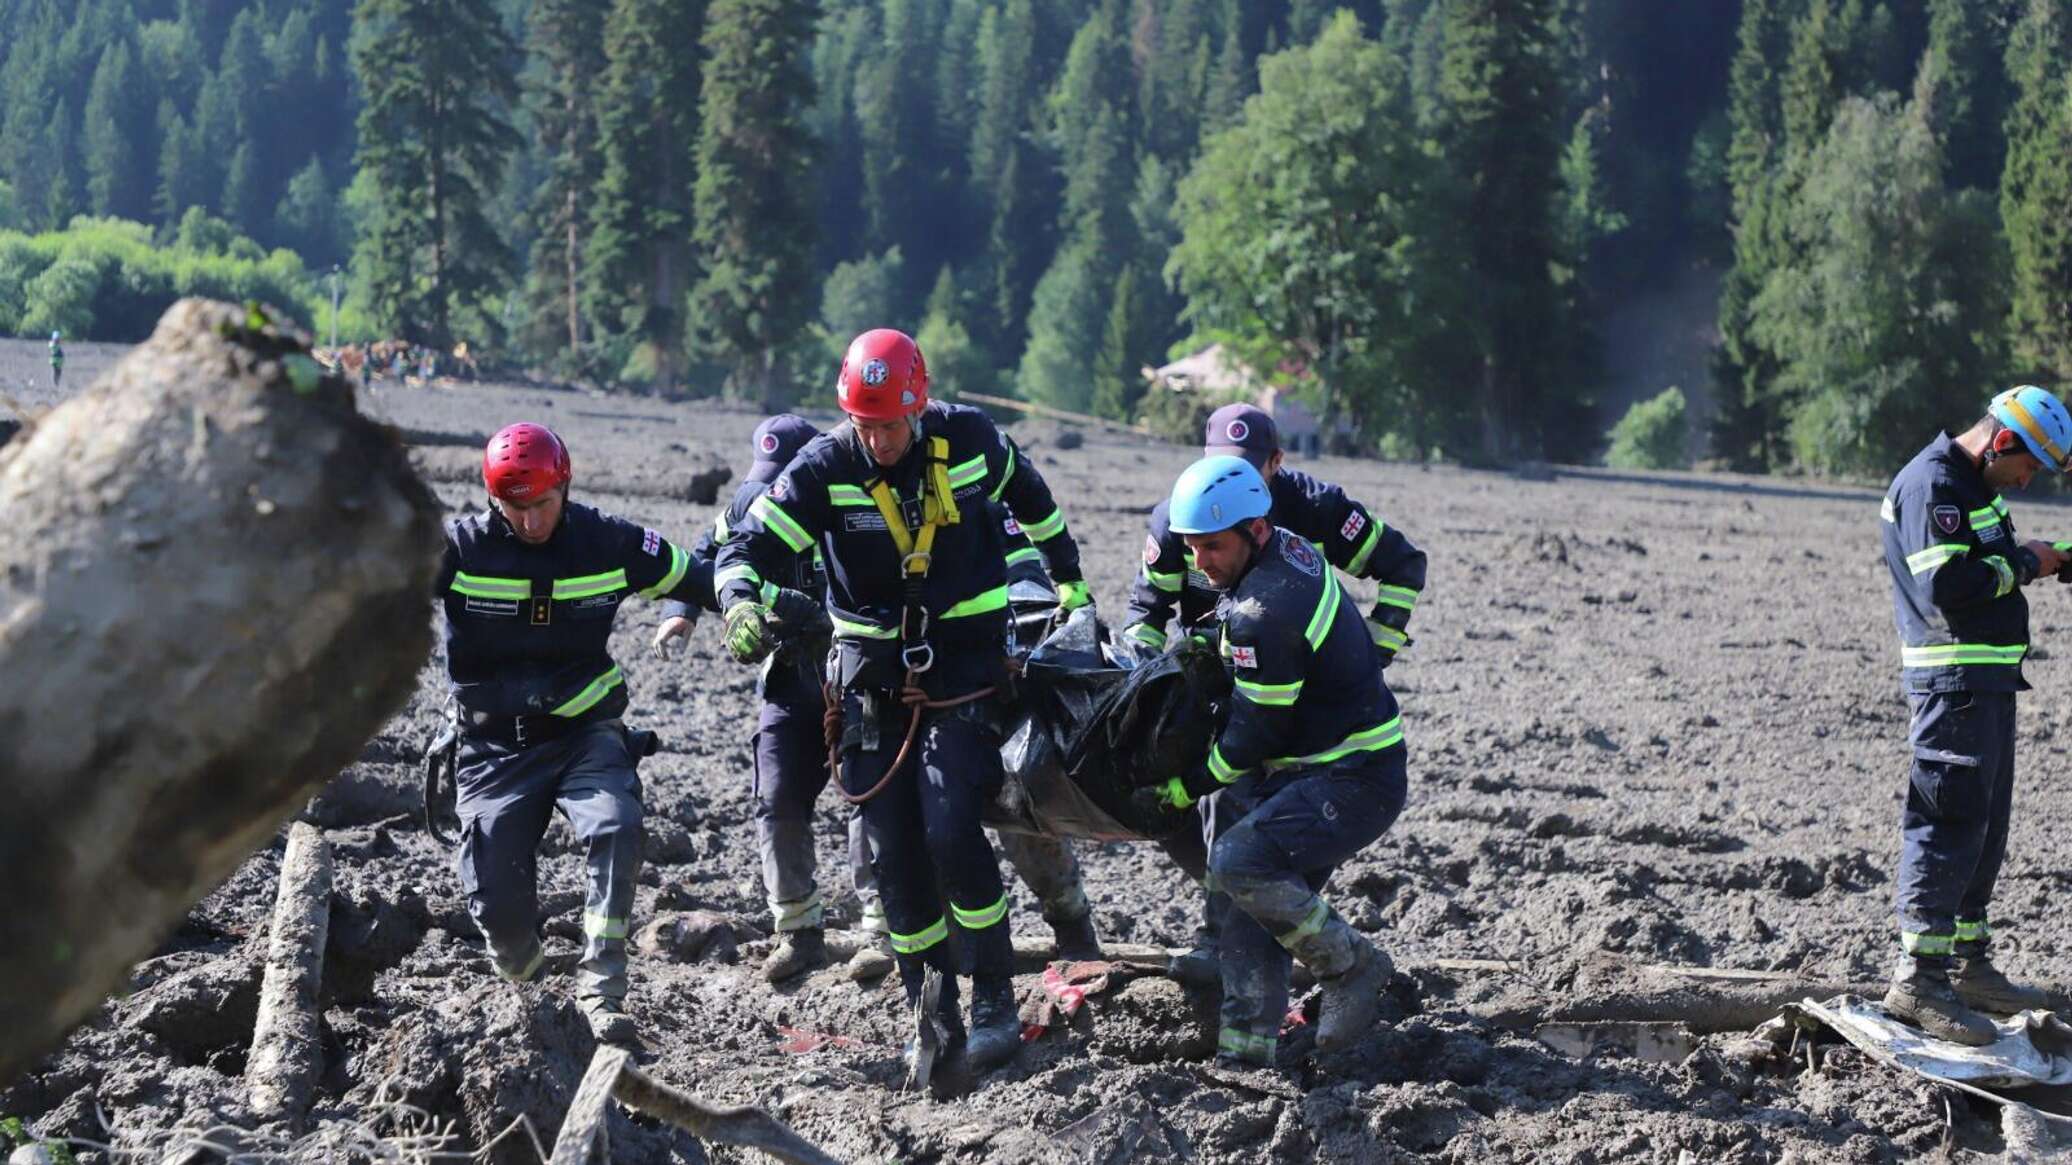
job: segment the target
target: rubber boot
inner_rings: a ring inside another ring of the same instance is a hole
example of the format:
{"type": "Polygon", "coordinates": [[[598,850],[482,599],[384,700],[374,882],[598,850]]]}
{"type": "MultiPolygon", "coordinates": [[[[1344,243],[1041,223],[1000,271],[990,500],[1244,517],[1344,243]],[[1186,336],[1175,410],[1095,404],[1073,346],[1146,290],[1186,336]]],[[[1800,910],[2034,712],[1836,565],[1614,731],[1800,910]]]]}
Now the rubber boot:
{"type": "Polygon", "coordinates": [[[1090,912],[1075,919],[1051,921],[1055,944],[1055,957],[1060,960],[1079,962],[1100,960],[1103,954],[1090,912]]]}
{"type": "Polygon", "coordinates": [[[1389,958],[1364,937],[1355,935],[1352,965],[1338,975],[1318,977],[1323,990],[1315,1047],[1320,1054],[1329,1054],[1351,1046],[1369,1033],[1376,1022],[1382,993],[1393,974],[1393,965],[1389,958]]]}
{"type": "Polygon", "coordinates": [[[809,927],[780,933],[778,946],[770,954],[762,967],[765,979],[774,983],[783,981],[825,965],[828,960],[823,929],[817,927],[809,927]]]}
{"type": "Polygon", "coordinates": [[[1891,986],[1883,1000],[1884,1009],[1895,1018],[1916,1027],[1932,1037],[1967,1046],[1983,1046],[1995,1042],[1999,1033],[1990,1019],[1967,1006],[1951,985],[1947,957],[1902,956],[1891,986]]]}
{"type": "Polygon", "coordinates": [[[2011,1014],[2032,1009],[2051,1010],[2052,997],[2044,990],[2014,983],[1982,954],[1970,957],[1957,956],[1949,963],[1949,984],[1962,1002],[1979,1011],[2001,1014],[2011,1014]]]}
{"type": "Polygon", "coordinates": [[[966,1058],[969,1069],[974,1075],[985,1073],[1012,1060],[1021,1047],[1021,1027],[1018,1004],[1011,978],[973,982],[972,1025],[966,1049],[966,1058]]]}
{"type": "Polygon", "coordinates": [[[620,1000],[605,996],[587,996],[578,1000],[579,1007],[596,1041],[602,1044],[627,1045],[634,1042],[636,1030],[632,1019],[624,1013],[620,1000]]]}

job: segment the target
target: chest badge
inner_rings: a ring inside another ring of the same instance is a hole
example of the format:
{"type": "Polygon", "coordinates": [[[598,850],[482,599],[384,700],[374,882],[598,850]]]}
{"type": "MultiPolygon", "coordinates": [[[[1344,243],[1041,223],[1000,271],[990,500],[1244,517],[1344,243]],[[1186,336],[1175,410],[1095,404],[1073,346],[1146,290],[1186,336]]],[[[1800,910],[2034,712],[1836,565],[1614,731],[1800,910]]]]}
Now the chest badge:
{"type": "Polygon", "coordinates": [[[532,625],[539,626],[551,625],[552,620],[552,601],[550,597],[538,596],[530,599],[530,621],[532,625]]]}

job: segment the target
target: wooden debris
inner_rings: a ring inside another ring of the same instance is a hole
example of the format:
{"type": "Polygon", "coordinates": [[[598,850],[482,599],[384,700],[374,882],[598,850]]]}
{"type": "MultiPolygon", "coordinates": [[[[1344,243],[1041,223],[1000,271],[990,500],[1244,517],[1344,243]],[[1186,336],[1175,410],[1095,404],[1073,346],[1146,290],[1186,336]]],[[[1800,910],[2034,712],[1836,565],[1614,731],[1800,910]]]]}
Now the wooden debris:
{"type": "Polygon", "coordinates": [[[633,1066],[623,1049],[599,1046],[560,1130],[549,1165],[585,1165],[601,1142],[608,1099],[615,1099],[629,1108],[681,1128],[705,1142],[756,1149],[788,1165],[841,1165],[766,1112],[753,1106],[719,1107],[664,1085],[633,1066]]]}
{"type": "Polygon", "coordinates": [[[282,864],[252,1047],[246,1065],[250,1109],[262,1122],[283,1121],[298,1130],[323,1067],[318,1002],[327,939],[333,876],[329,845],[320,830],[305,821],[293,824],[282,864]]]}

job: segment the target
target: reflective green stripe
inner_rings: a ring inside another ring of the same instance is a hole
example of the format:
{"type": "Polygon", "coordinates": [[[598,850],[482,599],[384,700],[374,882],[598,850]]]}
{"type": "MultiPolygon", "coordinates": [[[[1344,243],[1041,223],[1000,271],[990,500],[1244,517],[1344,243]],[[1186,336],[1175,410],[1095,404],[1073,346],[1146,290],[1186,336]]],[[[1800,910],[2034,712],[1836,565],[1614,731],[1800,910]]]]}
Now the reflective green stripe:
{"type": "Polygon", "coordinates": [[[578,716],[597,704],[610,690],[623,682],[623,676],[615,664],[571,699],[551,711],[550,715],[566,717],[578,716]]]}
{"type": "Polygon", "coordinates": [[[1219,782],[1225,784],[1235,783],[1245,772],[1231,766],[1221,753],[1219,742],[1213,746],[1207,762],[1207,766],[1211,775],[1219,782]]]}
{"type": "Polygon", "coordinates": [[[743,563],[726,568],[715,574],[714,581],[715,592],[721,590],[730,582],[741,580],[759,586],[763,581],[759,573],[752,565],[743,563]]]}
{"type": "Polygon", "coordinates": [[[838,615],[830,615],[837,635],[855,638],[865,638],[891,640],[897,639],[899,634],[896,629],[880,627],[876,625],[846,619],[838,615]]]}
{"type": "Polygon", "coordinates": [[[1031,540],[1037,542],[1046,541],[1061,534],[1065,528],[1065,522],[1061,510],[1055,508],[1049,515],[1033,523],[1023,523],[1023,530],[1031,540]]]}
{"type": "Polygon", "coordinates": [[[948,469],[948,477],[953,487],[968,485],[983,479],[986,471],[985,457],[981,454],[948,469]]]}
{"type": "Polygon", "coordinates": [[[1880,515],[1881,519],[1887,522],[1896,524],[1897,520],[1896,508],[1893,499],[1888,496],[1881,500],[1880,515]]]}
{"type": "Polygon", "coordinates": [[[2015,572],[2002,556],[1994,555],[1982,560],[1996,571],[1997,580],[1995,598],[2003,597],[2015,588],[2016,579],[2015,572]]]}
{"type": "Polygon", "coordinates": [[[628,933],[628,920],[624,918],[616,918],[605,915],[586,912],[583,917],[583,930],[588,937],[609,939],[624,939],[628,933]]]}
{"type": "Polygon", "coordinates": [[[1929,572],[1950,560],[1968,553],[1969,547],[1961,544],[1945,543],[1931,546],[1908,556],[1906,561],[1909,571],[1915,575],[1929,572]]]}
{"type": "Polygon", "coordinates": [[[1126,630],[1125,634],[1139,643],[1155,649],[1163,649],[1167,642],[1167,633],[1162,629],[1145,624],[1139,623],[1133,625],[1126,630]]]}
{"type": "Polygon", "coordinates": [[[1378,544],[1379,537],[1385,528],[1385,524],[1378,520],[1370,520],[1368,535],[1347,565],[1346,570],[1357,578],[1362,574],[1374,549],[1378,544]]]}
{"type": "Polygon", "coordinates": [[[1983,919],[1970,921],[1959,919],[1955,924],[1954,942],[1981,942],[1988,938],[1989,933],[1987,921],[1983,919]]]}
{"type": "Polygon", "coordinates": [[[956,603],[943,612],[940,617],[945,619],[962,618],[1006,609],[1008,602],[1008,588],[1003,585],[956,603]]]}
{"type": "Polygon", "coordinates": [[[723,510],[715,516],[713,527],[713,536],[715,544],[723,545],[728,541],[731,532],[726,511],[723,510]]]}
{"type": "Polygon", "coordinates": [[[1332,573],[1327,570],[1324,574],[1324,588],[1304,635],[1313,651],[1320,649],[1338,609],[1340,590],[1332,573]]]}
{"type": "Polygon", "coordinates": [[[1953,951],[1954,937],[1949,934],[1928,934],[1908,932],[1902,932],[1901,939],[1903,950],[1908,954],[1934,957],[1951,955],[1953,951]]]}
{"type": "Polygon", "coordinates": [[[1276,1037],[1253,1035],[1234,1028],[1221,1028],[1218,1037],[1218,1052],[1253,1063],[1264,1065],[1271,1064],[1277,1048],[1276,1037]]]}
{"type": "Polygon", "coordinates": [[[1303,756],[1269,759],[1264,766],[1269,770],[1311,766],[1328,763],[1357,752],[1373,751],[1396,745],[1402,741],[1401,718],[1397,716],[1386,722],[1352,734],[1331,749],[1303,756]]]}
{"type": "Polygon", "coordinates": [[[1399,651],[1409,643],[1409,637],[1406,632],[1377,623],[1370,623],[1371,637],[1375,645],[1393,651],[1399,651]]]}
{"type": "Polygon", "coordinates": [[[1008,906],[1007,895],[1003,892],[1002,896],[993,904],[974,910],[967,910],[951,902],[951,910],[958,924],[966,930],[982,929],[998,924],[1006,917],[1008,906]]]}
{"type": "Polygon", "coordinates": [[[487,599],[514,600],[522,601],[531,597],[531,580],[472,575],[457,571],[451,585],[451,590],[464,596],[487,599]]]}
{"type": "Polygon", "coordinates": [[[1194,804],[1195,800],[1186,790],[1184,780],[1178,776],[1169,779],[1163,787],[1166,802],[1174,808],[1185,809],[1194,804]]]}
{"type": "Polygon", "coordinates": [[[528,982],[539,970],[544,961],[544,948],[536,946],[531,959],[523,969],[515,973],[507,972],[500,963],[492,962],[499,977],[516,982],[528,982]]]}
{"type": "Polygon", "coordinates": [[[887,930],[887,936],[895,954],[917,954],[929,949],[945,940],[948,934],[947,920],[939,918],[919,932],[904,934],[887,930]]]}
{"type": "Polygon", "coordinates": [[[780,506],[766,495],[755,499],[750,512],[760,519],[795,552],[803,553],[813,543],[802,527],[780,506]]]}
{"type": "Polygon", "coordinates": [[[989,495],[991,500],[998,501],[1002,496],[1007,485],[1014,475],[1017,464],[1017,452],[1013,442],[1005,442],[1007,454],[1005,467],[999,479],[989,495]]]}
{"type": "Polygon", "coordinates": [[[1960,643],[1956,644],[1902,647],[1903,668],[1923,668],[1947,666],[1973,666],[2018,665],[2022,660],[2027,648],[2021,645],[2005,646],[1960,643]]]}
{"type": "Polygon", "coordinates": [[[555,579],[552,585],[552,598],[559,600],[586,598],[622,589],[628,585],[624,569],[619,569],[595,575],[566,579],[555,579]]]}
{"type": "Polygon", "coordinates": [[[759,594],[762,602],[766,605],[774,605],[781,589],[773,582],[764,581],[760,583],[759,594]]]}
{"type": "Polygon", "coordinates": [[[830,504],[837,506],[850,506],[867,507],[875,504],[867,492],[861,488],[853,485],[837,484],[829,484],[828,489],[830,504]]]}
{"type": "Polygon", "coordinates": [[[671,564],[669,569],[660,580],[653,585],[639,592],[642,597],[653,600],[672,591],[680,584],[688,570],[690,559],[688,552],[671,542],[671,564]]]}
{"type": "Polygon", "coordinates": [[[1154,589],[1173,594],[1180,594],[1184,588],[1185,572],[1155,572],[1146,567],[1143,571],[1143,576],[1154,589]]]}
{"type": "Polygon", "coordinates": [[[2010,514],[2007,505],[2003,498],[1996,496],[1987,506],[1971,511],[1968,516],[1971,528],[1975,531],[1987,529],[1999,523],[2010,514]]]}
{"type": "Polygon", "coordinates": [[[1033,561],[1040,561],[1042,557],[1042,552],[1033,547],[1023,547],[1009,553],[1006,557],[1006,562],[1010,567],[1033,561]]]}
{"type": "Polygon", "coordinates": [[[1382,584],[1377,590],[1377,601],[1382,604],[1401,608],[1407,611],[1413,609],[1422,592],[1412,588],[1382,584]]]}
{"type": "Polygon", "coordinates": [[[1266,684],[1237,679],[1234,684],[1238,692],[1253,704],[1271,706],[1292,706],[1298,700],[1303,684],[1301,680],[1285,684],[1266,684]]]}
{"type": "Polygon", "coordinates": [[[1302,921],[1293,929],[1276,937],[1277,941],[1284,947],[1291,948],[1302,940],[1320,933],[1330,915],[1328,905],[1319,897],[1313,897],[1311,906],[1305,913],[1302,921]]]}
{"type": "Polygon", "coordinates": [[[805,898],[792,901],[769,900],[769,904],[773,918],[775,931],[781,932],[820,927],[823,919],[823,901],[819,891],[815,890],[805,898]]]}

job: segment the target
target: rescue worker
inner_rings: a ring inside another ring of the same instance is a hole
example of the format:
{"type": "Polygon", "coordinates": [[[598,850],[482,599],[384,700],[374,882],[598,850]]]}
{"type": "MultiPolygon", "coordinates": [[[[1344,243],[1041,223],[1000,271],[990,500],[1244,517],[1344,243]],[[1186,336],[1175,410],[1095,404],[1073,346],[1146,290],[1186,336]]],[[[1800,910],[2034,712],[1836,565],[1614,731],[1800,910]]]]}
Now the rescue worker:
{"type": "Polygon", "coordinates": [[[53,390],[60,386],[65,359],[65,355],[61,342],[61,332],[54,330],[51,334],[49,345],[49,361],[51,368],[53,390]]]}
{"type": "Polygon", "coordinates": [[[2063,472],[2072,466],[2072,416],[2055,396],[2036,386],[2022,386],[1994,396],[1984,417],[1956,438],[1943,432],[1895,476],[1882,503],[1882,540],[1901,648],[1902,686],[1911,708],[1911,771],[1902,816],[1896,899],[1902,953],[1884,1004],[1890,1013],[1941,1039],[1981,1046],[1997,1039],[1994,1024],[1981,1011],[2006,1013],[2050,1004],[2043,992],[2013,983],[1990,962],[1988,908],[2006,845],[2014,772],[2016,693],[2027,688],[2020,665],[2030,646],[2025,585],[2056,573],[2067,560],[2049,541],[2019,542],[2002,490],[2025,488],[2039,471],[2063,472]]]}
{"type": "MultiPolygon", "coordinates": [[[[1272,506],[1266,520],[1319,546],[1328,564],[1350,576],[1375,580],[1378,598],[1365,617],[1379,667],[1386,668],[1410,641],[1406,627],[1426,582],[1427,556],[1399,530],[1383,521],[1335,485],[1286,467],[1273,417],[1256,406],[1236,402],[1215,410],[1205,427],[1203,456],[1233,455],[1248,461],[1267,482],[1272,506]]],[[[1212,634],[1222,593],[1196,565],[1193,553],[1170,523],[1170,500],[1160,500],[1149,516],[1142,564],[1119,641],[1130,651],[1157,653],[1169,643],[1168,623],[1176,623],[1172,634],[1212,634]]],[[[1174,974],[1188,983],[1205,986],[1217,981],[1216,928],[1226,903],[1212,890],[1191,952],[1175,960],[1174,974]]],[[[1192,821],[1180,823],[1158,843],[1184,872],[1199,881],[1205,874],[1203,831],[1192,821]]]]}
{"type": "MultiPolygon", "coordinates": [[[[739,568],[820,547],[827,571],[827,609],[836,629],[831,674],[840,693],[840,783],[847,797],[861,800],[895,959],[911,1006],[919,1003],[927,967],[945,976],[937,1013],[953,1051],[964,1036],[954,976],[963,971],[972,979],[971,1031],[963,1054],[975,1072],[1003,1064],[1020,1046],[1005,888],[979,812],[1002,780],[997,686],[1003,682],[1008,594],[1001,525],[988,519],[987,501],[1003,500],[1044,555],[1066,609],[1090,605],[1075,545],[1046,483],[982,412],[929,400],[926,361],[911,337],[893,329],[876,329],[854,338],[840,366],[836,394],[847,421],[809,443],[755,504],[717,558],[728,648],[739,659],[754,660],[770,649],[771,611],[739,568]]],[[[913,1039],[907,1049],[910,1066],[928,1053],[913,1039]]]]}
{"type": "Polygon", "coordinates": [[[1319,894],[1333,870],[1381,835],[1399,815],[1406,797],[1406,759],[1399,710],[1374,661],[1372,639],[1333,571],[1307,538],[1272,524],[1270,487],[1248,460],[1221,454],[1198,461],[1181,475],[1171,494],[1167,527],[1185,539],[1195,567],[1220,591],[1218,649],[1235,680],[1227,719],[1201,768],[1137,793],[1141,806],[1183,811],[1203,802],[1210,882],[1232,905],[1220,918],[1221,1011],[1217,1059],[1243,1065],[1271,1065],[1286,1007],[1291,957],[1313,972],[1325,991],[1315,1044],[1320,1054],[1343,1050],[1371,1026],[1393,967],[1385,955],[1335,913],[1319,894]]]}
{"type": "Polygon", "coordinates": [[[458,860],[459,877],[499,975],[519,983],[536,980],[543,964],[536,899],[536,851],[553,811],[564,814],[587,855],[588,878],[583,919],[585,945],[577,976],[577,1002],[600,1042],[628,1043],[635,1031],[624,1011],[627,936],[641,851],[643,809],[633,747],[621,718],[628,704],[623,674],[606,646],[619,607],[628,594],[711,603],[710,574],[696,571],[689,555],[656,532],[568,500],[571,460],[561,439],[540,424],[518,423],[501,428],[485,448],[483,470],[489,508],[450,522],[437,587],[446,614],[446,662],[458,709],[457,805],[462,831],[458,860]]]}

